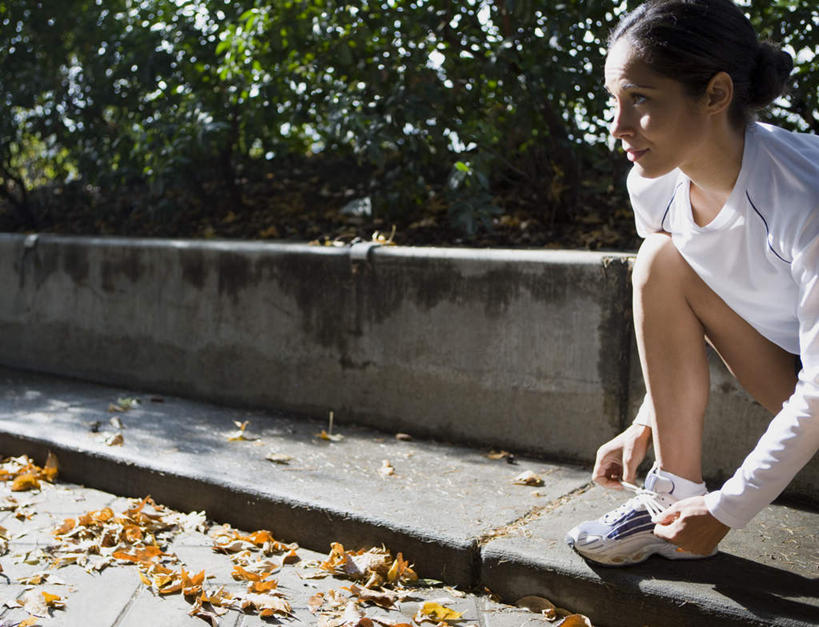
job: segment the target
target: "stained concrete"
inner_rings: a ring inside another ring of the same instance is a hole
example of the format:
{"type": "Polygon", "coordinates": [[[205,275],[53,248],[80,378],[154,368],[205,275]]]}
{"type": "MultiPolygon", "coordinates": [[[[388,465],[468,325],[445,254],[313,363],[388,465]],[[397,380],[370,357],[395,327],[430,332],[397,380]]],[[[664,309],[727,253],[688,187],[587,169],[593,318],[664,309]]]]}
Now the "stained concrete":
{"type": "MultiPolygon", "coordinates": [[[[597,627],[632,625],[815,625],[819,620],[819,513],[780,503],[765,509],[747,529],[731,531],[715,558],[686,562],[653,558],[640,565],[619,569],[592,566],[571,551],[562,540],[566,530],[581,520],[596,517],[620,503],[626,496],[589,485],[589,468],[550,463],[517,455],[514,464],[488,458],[488,451],[423,440],[397,440],[394,433],[367,429],[336,421],[334,431],[345,438],[335,443],[315,436],[330,425],[277,413],[232,409],[143,392],[5,369],[0,370],[0,450],[4,455],[27,453],[42,463],[49,449],[58,453],[63,478],[131,497],[150,493],[157,501],[182,510],[206,510],[210,517],[243,528],[268,528],[279,537],[325,553],[333,540],[351,547],[385,544],[414,562],[420,573],[466,587],[489,588],[509,602],[534,593],[589,616],[597,627]],[[513,479],[526,469],[537,473],[545,480],[542,487],[513,485],[513,479]],[[141,405],[124,413],[110,413],[107,406],[123,397],[138,397],[141,405]],[[109,447],[102,441],[116,430],[109,420],[115,416],[123,423],[124,444],[109,447]],[[259,440],[230,442],[226,436],[237,429],[232,421],[249,421],[245,435],[259,440]],[[271,450],[293,457],[288,465],[276,465],[264,459],[271,450]],[[395,474],[383,476],[379,471],[386,458],[395,474]]],[[[152,599],[132,597],[139,611],[155,611],[152,599]]]]}
{"type": "MultiPolygon", "coordinates": [[[[481,446],[513,448],[557,461],[591,463],[598,446],[631,421],[643,391],[630,324],[629,255],[562,251],[521,251],[383,247],[364,250],[294,244],[0,235],[0,364],[242,406],[287,411],[293,415],[320,419],[331,410],[345,422],[481,446]]],[[[706,421],[704,472],[708,479],[723,480],[731,475],[764,430],[771,416],[744,393],[712,354],[711,400],[706,421]]],[[[789,495],[819,500],[819,459],[812,460],[788,488],[789,495]]]]}

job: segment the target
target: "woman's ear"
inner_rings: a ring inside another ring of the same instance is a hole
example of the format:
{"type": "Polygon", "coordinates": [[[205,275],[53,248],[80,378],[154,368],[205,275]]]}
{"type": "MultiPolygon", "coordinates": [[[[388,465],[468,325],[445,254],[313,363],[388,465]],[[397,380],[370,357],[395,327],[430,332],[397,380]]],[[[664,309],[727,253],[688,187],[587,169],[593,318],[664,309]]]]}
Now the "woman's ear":
{"type": "Polygon", "coordinates": [[[733,99],[733,81],[728,73],[721,71],[711,78],[706,88],[706,105],[710,113],[716,114],[726,110],[730,107],[733,99]]]}

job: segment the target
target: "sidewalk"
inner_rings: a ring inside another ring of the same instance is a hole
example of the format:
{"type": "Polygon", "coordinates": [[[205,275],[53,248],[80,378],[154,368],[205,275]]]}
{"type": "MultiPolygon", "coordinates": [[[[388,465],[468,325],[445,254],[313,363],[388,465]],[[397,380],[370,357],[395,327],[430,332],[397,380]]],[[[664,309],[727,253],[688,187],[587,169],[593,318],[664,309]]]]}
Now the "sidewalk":
{"type": "MultiPolygon", "coordinates": [[[[432,442],[399,440],[393,434],[353,427],[336,418],[332,435],[344,436],[339,442],[317,436],[329,426],[286,415],[239,410],[17,371],[0,370],[0,454],[28,454],[41,463],[50,449],[58,455],[63,479],[124,496],[142,497],[150,493],[157,502],[182,511],[205,510],[209,518],[245,529],[270,529],[274,535],[325,555],[334,541],[351,548],[385,545],[395,553],[402,551],[422,577],[432,577],[463,588],[487,587],[508,601],[535,594],[590,617],[595,625],[819,625],[819,513],[782,505],[769,506],[747,529],[733,531],[721,545],[722,553],[708,561],[670,562],[657,558],[627,569],[607,569],[587,564],[563,544],[563,533],[577,521],[596,516],[619,503],[623,497],[588,484],[589,470],[518,457],[515,464],[488,458],[485,451],[432,442]],[[514,485],[513,480],[524,471],[533,471],[545,480],[540,487],[514,485]],[[123,412],[108,412],[109,406],[124,398],[138,398],[140,404],[123,412]],[[246,422],[244,439],[228,440],[238,430],[233,421],[246,422]],[[110,446],[104,440],[121,431],[123,444],[110,446]],[[291,458],[278,464],[265,458],[271,453],[291,458]],[[109,422],[115,416],[123,424],[120,430],[109,422]]],[[[504,624],[490,616],[482,624],[504,624]]]]}
{"type": "MultiPolygon", "coordinates": [[[[0,603],[6,602],[7,607],[0,606],[0,625],[11,627],[29,617],[28,612],[14,602],[30,587],[19,581],[43,572],[50,573],[44,583],[33,587],[35,591],[58,595],[63,608],[49,610],[50,617],[37,619],[36,624],[45,627],[156,627],[201,626],[208,623],[189,615],[192,605],[179,594],[155,595],[140,581],[138,569],[132,565],[110,566],[93,575],[75,564],[49,571],[43,561],[36,562],[37,551],[55,543],[53,532],[65,519],[108,507],[118,514],[131,506],[128,499],[94,489],[59,482],[55,485],[43,484],[41,492],[11,493],[6,484],[0,484],[0,499],[11,495],[30,504],[31,519],[21,521],[8,512],[0,521],[12,538],[8,552],[2,559],[3,570],[0,576],[0,603]]],[[[365,604],[360,613],[392,623],[409,623],[424,602],[433,601],[461,614],[460,625],[532,626],[543,623],[537,614],[491,600],[488,595],[470,594],[441,586],[414,586],[406,590],[407,598],[390,609],[365,604]]],[[[298,548],[299,562],[283,566],[272,575],[278,583],[276,589],[292,608],[292,615],[272,621],[308,625],[316,624],[322,615],[310,611],[310,601],[315,595],[335,590],[342,599],[355,598],[343,588],[353,586],[353,581],[335,576],[317,578],[322,572],[314,565],[327,559],[327,554],[298,548]]],[[[235,564],[228,555],[214,551],[212,539],[200,531],[188,530],[175,535],[168,549],[191,572],[207,571],[207,589],[222,588],[235,595],[244,593],[247,585],[231,576],[235,564]]],[[[271,624],[258,616],[229,611],[217,621],[220,627],[250,627],[271,624]]]]}

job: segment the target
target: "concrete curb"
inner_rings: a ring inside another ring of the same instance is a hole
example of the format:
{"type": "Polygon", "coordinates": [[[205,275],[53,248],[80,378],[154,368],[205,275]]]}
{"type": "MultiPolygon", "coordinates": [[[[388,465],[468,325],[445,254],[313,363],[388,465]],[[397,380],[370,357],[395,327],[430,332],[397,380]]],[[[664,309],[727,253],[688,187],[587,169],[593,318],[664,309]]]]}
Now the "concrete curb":
{"type": "MultiPolygon", "coordinates": [[[[523,451],[557,460],[589,463],[600,443],[614,436],[630,421],[643,393],[631,331],[629,255],[563,251],[515,251],[355,246],[339,248],[295,244],[0,235],[0,364],[230,404],[283,410],[312,417],[324,417],[331,409],[339,419],[390,431],[410,431],[420,436],[523,451]]],[[[770,415],[750,399],[712,355],[712,395],[705,427],[705,478],[720,482],[730,476],[766,428],[770,415]]],[[[815,459],[796,477],[787,494],[819,500],[819,459],[815,459]]]]}
{"type": "Polygon", "coordinates": [[[704,624],[805,626],[815,624],[819,614],[816,572],[819,514],[776,506],[724,545],[725,553],[704,562],[671,562],[657,558],[625,570],[590,566],[566,547],[562,536],[570,526],[623,500],[621,495],[588,486],[588,471],[521,458],[517,466],[490,460],[478,451],[426,442],[401,442],[371,430],[344,426],[345,443],[328,445],[313,436],[320,426],[278,414],[244,414],[266,445],[290,452],[310,465],[293,473],[264,461],[264,450],[250,442],[228,442],[222,431],[241,411],[170,398],[120,414],[126,441],[121,447],[108,447],[88,427],[89,421],[105,418],[107,404],[125,391],[28,373],[0,370],[0,449],[6,454],[28,454],[42,461],[50,449],[58,454],[64,479],[127,496],[141,497],[148,493],[165,505],[185,511],[204,509],[213,518],[248,529],[268,528],[279,538],[324,552],[332,540],[353,548],[383,544],[415,561],[420,574],[467,588],[487,586],[510,602],[529,594],[539,594],[591,617],[595,625],[660,625],[667,627],[704,624]],[[535,496],[529,488],[513,487],[510,478],[528,468],[548,479],[535,496]],[[390,455],[398,474],[389,480],[377,475],[381,455],[390,455]]]}

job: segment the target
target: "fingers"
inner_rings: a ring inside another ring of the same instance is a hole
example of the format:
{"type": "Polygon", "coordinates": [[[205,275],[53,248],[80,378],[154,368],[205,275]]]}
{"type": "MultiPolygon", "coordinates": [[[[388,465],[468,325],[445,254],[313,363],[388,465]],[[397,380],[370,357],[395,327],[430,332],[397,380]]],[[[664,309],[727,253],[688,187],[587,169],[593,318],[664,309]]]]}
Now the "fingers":
{"type": "Polygon", "coordinates": [[[709,555],[715,550],[721,540],[728,533],[729,528],[711,515],[706,506],[704,497],[700,496],[681,500],[669,507],[654,519],[655,524],[654,535],[678,546],[681,550],[700,555],[709,555]]]}
{"type": "Polygon", "coordinates": [[[680,517],[681,512],[678,501],[667,508],[662,512],[652,518],[652,522],[658,525],[665,526],[669,525],[680,517]]]}
{"type": "Polygon", "coordinates": [[[633,446],[629,445],[626,445],[623,450],[623,460],[622,464],[623,470],[623,480],[632,484],[636,483],[636,471],[639,461],[635,459],[633,446]]]}
{"type": "Polygon", "coordinates": [[[608,451],[608,445],[605,445],[598,450],[597,458],[592,476],[593,481],[604,487],[618,489],[622,487],[619,482],[622,476],[622,468],[619,462],[619,450],[613,453],[608,451]]]}
{"type": "Polygon", "coordinates": [[[621,489],[620,480],[620,469],[607,466],[605,467],[596,465],[592,478],[595,483],[604,487],[609,488],[621,489]]]}

